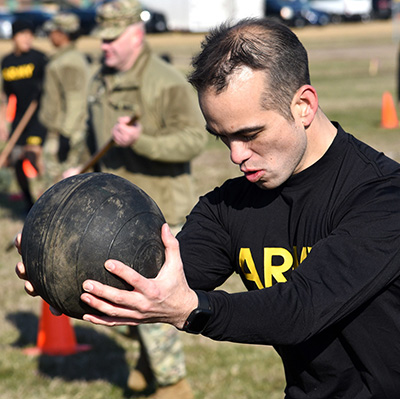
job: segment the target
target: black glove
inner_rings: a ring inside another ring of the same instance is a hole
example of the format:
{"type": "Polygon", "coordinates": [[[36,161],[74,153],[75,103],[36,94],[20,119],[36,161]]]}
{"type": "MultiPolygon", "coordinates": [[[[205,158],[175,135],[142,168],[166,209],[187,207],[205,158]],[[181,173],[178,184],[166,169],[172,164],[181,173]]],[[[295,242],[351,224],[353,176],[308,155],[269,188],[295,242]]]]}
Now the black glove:
{"type": "Polygon", "coordinates": [[[59,137],[59,147],[57,155],[59,162],[65,162],[67,159],[70,149],[70,139],[60,134],[59,137]]]}

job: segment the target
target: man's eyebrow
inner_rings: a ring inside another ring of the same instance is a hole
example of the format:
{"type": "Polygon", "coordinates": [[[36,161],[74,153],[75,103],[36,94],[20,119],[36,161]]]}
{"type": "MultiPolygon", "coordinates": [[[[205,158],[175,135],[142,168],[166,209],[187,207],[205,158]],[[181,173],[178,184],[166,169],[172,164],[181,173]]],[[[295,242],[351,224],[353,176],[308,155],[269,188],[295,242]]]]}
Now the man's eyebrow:
{"type": "Polygon", "coordinates": [[[219,137],[220,135],[215,132],[210,128],[206,125],[205,128],[207,131],[209,133],[214,136],[219,137]]]}
{"type": "Polygon", "coordinates": [[[206,130],[212,135],[218,137],[228,136],[232,137],[246,135],[246,134],[258,132],[265,129],[265,125],[246,127],[238,130],[234,132],[225,134],[223,133],[218,133],[214,131],[208,126],[206,124],[206,130]]]}

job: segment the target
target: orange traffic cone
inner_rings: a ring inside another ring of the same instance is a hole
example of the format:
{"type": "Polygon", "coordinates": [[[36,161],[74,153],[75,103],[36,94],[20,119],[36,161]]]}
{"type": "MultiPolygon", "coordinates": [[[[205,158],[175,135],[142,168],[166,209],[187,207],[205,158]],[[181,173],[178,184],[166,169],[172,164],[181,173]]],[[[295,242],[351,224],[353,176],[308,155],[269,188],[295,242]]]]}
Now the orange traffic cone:
{"type": "Polygon", "coordinates": [[[71,325],[69,317],[65,315],[56,316],[51,313],[49,306],[45,301],[42,301],[42,313],[39,325],[39,330],[37,336],[37,347],[26,349],[25,353],[35,355],[39,354],[56,355],[70,355],[82,351],[91,349],[90,345],[78,345],[76,339],[75,333],[71,325]]]}
{"type": "Polygon", "coordinates": [[[381,127],[388,129],[393,129],[399,127],[399,121],[397,115],[396,109],[394,103],[393,98],[390,92],[383,92],[382,103],[381,127]]]}
{"type": "Polygon", "coordinates": [[[24,159],[22,163],[22,168],[24,173],[27,178],[34,178],[38,175],[38,171],[28,159],[24,159]]]}
{"type": "Polygon", "coordinates": [[[13,94],[11,94],[8,98],[8,100],[6,110],[6,121],[10,123],[14,120],[16,112],[17,99],[15,95],[13,94]]]}

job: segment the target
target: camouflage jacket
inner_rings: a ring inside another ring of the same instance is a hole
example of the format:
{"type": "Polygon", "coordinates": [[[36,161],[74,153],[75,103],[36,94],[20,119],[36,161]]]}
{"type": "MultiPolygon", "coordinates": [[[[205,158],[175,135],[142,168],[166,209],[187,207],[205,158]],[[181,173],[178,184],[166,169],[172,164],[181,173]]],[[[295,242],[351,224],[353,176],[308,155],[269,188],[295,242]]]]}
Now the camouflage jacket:
{"type": "Polygon", "coordinates": [[[120,116],[129,116],[138,115],[143,128],[140,138],[129,148],[113,147],[102,160],[102,171],[113,173],[122,176],[140,187],[156,201],[169,224],[174,225],[182,223],[194,204],[194,196],[190,171],[190,161],[203,150],[207,140],[207,135],[195,92],[183,76],[173,67],[152,53],[146,44],[131,70],[123,72],[111,72],[102,67],[94,77],[89,90],[89,125],[99,149],[110,139],[112,128],[120,116]]]}
{"type": "Polygon", "coordinates": [[[86,130],[87,108],[87,93],[89,78],[89,67],[85,56],[77,50],[73,44],[63,48],[52,56],[46,70],[44,89],[39,117],[43,124],[47,127],[49,131],[59,133],[69,138],[73,143],[81,140],[82,136],[86,130]]]}

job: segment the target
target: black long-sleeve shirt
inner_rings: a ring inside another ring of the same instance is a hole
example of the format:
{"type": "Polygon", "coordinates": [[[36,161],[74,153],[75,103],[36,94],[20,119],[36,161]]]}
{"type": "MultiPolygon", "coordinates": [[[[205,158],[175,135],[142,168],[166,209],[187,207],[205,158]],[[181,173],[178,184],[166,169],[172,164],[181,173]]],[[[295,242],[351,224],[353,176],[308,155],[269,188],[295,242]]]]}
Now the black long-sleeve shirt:
{"type": "MultiPolygon", "coordinates": [[[[19,55],[12,53],[4,57],[1,61],[1,80],[0,85],[7,96],[14,94],[17,100],[16,114],[12,124],[12,132],[17,127],[32,100],[40,100],[47,62],[47,56],[43,53],[34,49],[32,49],[27,52],[19,55]]],[[[44,141],[46,134],[46,129],[40,122],[38,118],[38,107],[32,116],[26,127],[17,142],[18,145],[26,145],[26,139],[30,136],[38,136],[44,141]]]]}
{"type": "Polygon", "coordinates": [[[191,213],[179,238],[186,276],[191,288],[211,291],[218,287],[234,272],[238,272],[249,292],[230,294],[215,290],[208,294],[214,314],[203,334],[216,340],[273,345],[283,360],[287,382],[286,397],[295,399],[374,398],[399,398],[400,391],[400,165],[346,133],[338,125],[338,134],[328,150],[320,160],[307,169],[291,177],[284,185],[272,190],[262,190],[242,177],[231,180],[202,198],[191,213]]]}

